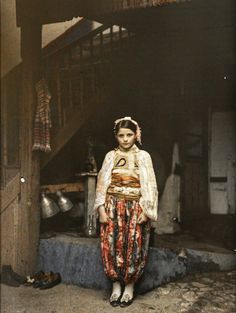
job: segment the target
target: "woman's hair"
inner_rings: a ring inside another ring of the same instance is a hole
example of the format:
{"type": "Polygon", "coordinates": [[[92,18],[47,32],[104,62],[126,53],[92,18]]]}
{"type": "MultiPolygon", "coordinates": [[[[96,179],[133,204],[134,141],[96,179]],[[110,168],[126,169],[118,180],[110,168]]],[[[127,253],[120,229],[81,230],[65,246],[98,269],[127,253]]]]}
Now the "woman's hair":
{"type": "Polygon", "coordinates": [[[117,135],[118,131],[119,133],[120,128],[127,128],[131,130],[136,134],[137,132],[137,127],[134,123],[129,120],[122,120],[116,124],[114,130],[115,135],[117,135]]]}

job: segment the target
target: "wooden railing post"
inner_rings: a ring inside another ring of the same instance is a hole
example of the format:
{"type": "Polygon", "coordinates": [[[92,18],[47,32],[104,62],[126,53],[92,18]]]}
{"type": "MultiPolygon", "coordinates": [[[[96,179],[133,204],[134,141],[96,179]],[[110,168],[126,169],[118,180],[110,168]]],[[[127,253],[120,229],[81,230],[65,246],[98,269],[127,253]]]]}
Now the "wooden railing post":
{"type": "Polygon", "coordinates": [[[81,112],[83,112],[84,106],[84,82],[83,65],[83,45],[81,42],[80,47],[80,79],[79,77],[80,81],[80,108],[81,112]]]}
{"type": "Polygon", "coordinates": [[[56,85],[56,95],[57,113],[57,119],[59,128],[61,128],[63,124],[62,119],[62,111],[61,94],[61,87],[60,70],[59,59],[57,56],[56,61],[55,69],[56,85]]]}
{"type": "Polygon", "coordinates": [[[113,51],[113,35],[114,37],[113,30],[113,26],[111,26],[110,29],[110,40],[111,50],[111,54],[113,51]]]}
{"type": "Polygon", "coordinates": [[[17,271],[22,274],[32,273],[36,268],[38,243],[39,239],[40,214],[38,197],[39,193],[39,152],[32,152],[33,126],[33,119],[36,107],[35,90],[35,83],[40,77],[41,45],[41,25],[32,23],[21,26],[21,45],[22,67],[22,99],[21,108],[20,131],[20,171],[21,181],[20,204],[17,228],[18,239],[16,243],[17,255],[17,271]]]}

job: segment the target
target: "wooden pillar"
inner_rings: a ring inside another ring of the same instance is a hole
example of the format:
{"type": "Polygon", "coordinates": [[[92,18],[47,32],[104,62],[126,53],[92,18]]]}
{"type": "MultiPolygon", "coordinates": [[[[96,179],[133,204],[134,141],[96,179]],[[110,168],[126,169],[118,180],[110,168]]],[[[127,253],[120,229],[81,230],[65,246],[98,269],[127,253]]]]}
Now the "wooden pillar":
{"type": "Polygon", "coordinates": [[[35,83],[40,78],[41,46],[41,25],[31,22],[21,27],[21,45],[22,67],[22,95],[20,127],[20,170],[21,182],[20,205],[18,217],[17,230],[18,237],[17,244],[17,269],[20,274],[29,274],[36,270],[37,256],[37,251],[39,239],[40,214],[39,203],[40,168],[39,159],[39,152],[32,151],[33,127],[33,121],[36,105],[35,83]]]}

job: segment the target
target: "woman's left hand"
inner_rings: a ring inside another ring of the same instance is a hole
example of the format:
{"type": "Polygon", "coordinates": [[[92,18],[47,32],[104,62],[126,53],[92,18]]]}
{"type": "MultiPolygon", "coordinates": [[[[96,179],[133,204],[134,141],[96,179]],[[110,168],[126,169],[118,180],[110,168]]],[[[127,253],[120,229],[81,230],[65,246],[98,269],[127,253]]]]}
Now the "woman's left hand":
{"type": "Polygon", "coordinates": [[[143,224],[141,223],[147,222],[148,218],[143,211],[139,216],[137,220],[138,225],[139,224],[143,224]]]}

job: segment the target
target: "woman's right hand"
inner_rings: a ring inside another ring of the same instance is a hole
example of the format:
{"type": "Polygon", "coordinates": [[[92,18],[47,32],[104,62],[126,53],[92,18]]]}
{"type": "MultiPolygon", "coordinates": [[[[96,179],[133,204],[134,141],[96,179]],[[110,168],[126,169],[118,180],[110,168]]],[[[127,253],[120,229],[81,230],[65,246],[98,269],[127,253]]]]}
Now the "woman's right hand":
{"type": "Polygon", "coordinates": [[[103,205],[101,206],[100,206],[98,210],[99,212],[99,222],[103,224],[107,224],[109,222],[109,218],[107,214],[106,215],[105,206],[103,205]]]}

